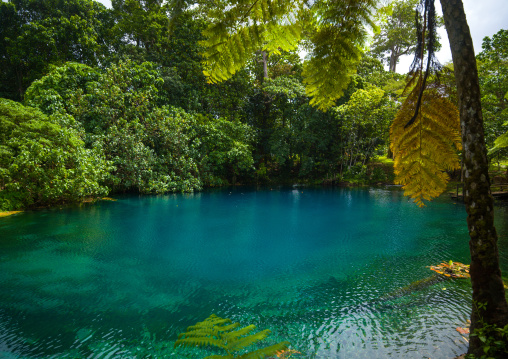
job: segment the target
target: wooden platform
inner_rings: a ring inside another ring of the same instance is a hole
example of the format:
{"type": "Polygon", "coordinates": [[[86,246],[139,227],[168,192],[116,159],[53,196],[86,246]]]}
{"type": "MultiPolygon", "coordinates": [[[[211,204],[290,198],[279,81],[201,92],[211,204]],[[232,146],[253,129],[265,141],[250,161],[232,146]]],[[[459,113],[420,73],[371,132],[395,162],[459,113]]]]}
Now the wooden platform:
{"type": "MultiPolygon", "coordinates": [[[[491,185],[491,190],[494,189],[491,193],[495,200],[496,199],[504,200],[508,199],[508,184],[504,183],[499,183],[499,182],[491,185]]],[[[452,192],[449,192],[450,195],[452,199],[459,200],[463,200],[464,187],[464,183],[458,183],[456,187],[456,191],[452,192]]]]}
{"type": "MultiPolygon", "coordinates": [[[[501,199],[503,200],[508,199],[508,191],[500,191],[496,192],[492,192],[492,196],[496,199],[501,199]]],[[[463,198],[463,194],[461,193],[457,194],[453,192],[450,193],[452,199],[458,199],[462,200],[463,198]]]]}

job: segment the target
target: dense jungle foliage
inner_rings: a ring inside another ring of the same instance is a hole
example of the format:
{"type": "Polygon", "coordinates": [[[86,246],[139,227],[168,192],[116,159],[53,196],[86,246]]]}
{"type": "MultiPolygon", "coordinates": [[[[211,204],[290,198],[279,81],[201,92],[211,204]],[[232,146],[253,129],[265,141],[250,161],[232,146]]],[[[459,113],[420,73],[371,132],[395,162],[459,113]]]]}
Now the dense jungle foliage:
{"type": "MultiPolygon", "coordinates": [[[[379,27],[370,50],[366,49],[344,94],[326,113],[310,105],[303,81],[303,49],[268,55],[261,50],[229,80],[217,84],[208,83],[203,71],[203,31],[208,26],[207,2],[136,0],[113,0],[111,10],[92,0],[14,0],[0,3],[0,183],[0,211],[76,202],[117,192],[158,193],[195,191],[206,187],[233,184],[254,184],[335,181],[374,183],[391,181],[390,174],[370,164],[375,157],[389,154],[389,128],[403,100],[404,76],[384,69],[383,60],[394,71],[400,56],[411,46],[405,30],[413,20],[399,5],[381,9],[377,17],[379,27]]],[[[497,160],[506,157],[507,142],[502,140],[507,129],[508,53],[508,30],[501,30],[491,38],[485,38],[483,50],[478,56],[488,146],[497,160]]],[[[448,65],[440,76],[448,98],[456,103],[452,66],[448,65]]],[[[413,0],[399,2],[412,7],[413,0]]]]}

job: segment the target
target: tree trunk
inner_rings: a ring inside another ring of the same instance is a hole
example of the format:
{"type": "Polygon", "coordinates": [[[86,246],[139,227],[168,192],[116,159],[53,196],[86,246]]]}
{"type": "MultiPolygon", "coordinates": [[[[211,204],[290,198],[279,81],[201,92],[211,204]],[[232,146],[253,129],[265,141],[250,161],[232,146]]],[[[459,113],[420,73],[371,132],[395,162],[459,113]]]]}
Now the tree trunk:
{"type": "MultiPolygon", "coordinates": [[[[473,293],[473,308],[471,316],[471,333],[485,324],[493,324],[499,327],[504,327],[508,322],[508,308],[501,276],[497,243],[497,236],[494,224],[493,199],[490,192],[490,182],[488,172],[487,152],[484,139],[483,120],[480,99],[480,91],[474,51],[471,37],[461,0],[441,0],[446,29],[448,34],[453,60],[459,103],[463,150],[463,161],[465,169],[464,184],[464,198],[467,214],[467,220],[470,237],[470,245],[471,261],[470,271],[473,293]],[[486,304],[486,307],[479,307],[478,304],[486,304]]],[[[481,342],[477,336],[471,336],[468,354],[473,354],[478,357],[484,354],[481,346],[481,342]]]]}
{"type": "Polygon", "coordinates": [[[394,157],[394,155],[389,145],[388,144],[388,148],[386,156],[389,159],[393,159],[394,157]]]}
{"type": "Polygon", "coordinates": [[[396,71],[396,68],[398,56],[397,57],[396,50],[394,49],[392,49],[390,56],[389,71],[393,73],[397,72],[396,71]]]}
{"type": "Polygon", "coordinates": [[[17,67],[16,68],[16,77],[18,90],[20,102],[24,100],[24,94],[23,79],[23,75],[21,70],[17,67]]]}
{"type": "Polygon", "coordinates": [[[268,56],[266,51],[262,51],[262,55],[263,69],[263,76],[264,80],[268,79],[268,69],[267,64],[268,60],[268,56]]]}

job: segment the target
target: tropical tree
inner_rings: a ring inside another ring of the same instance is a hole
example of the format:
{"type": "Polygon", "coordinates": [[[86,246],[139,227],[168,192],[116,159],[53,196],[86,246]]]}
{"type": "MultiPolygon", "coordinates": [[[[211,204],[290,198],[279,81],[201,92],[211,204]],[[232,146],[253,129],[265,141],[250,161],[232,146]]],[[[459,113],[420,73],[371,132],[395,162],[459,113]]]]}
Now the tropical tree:
{"type": "Polygon", "coordinates": [[[405,85],[405,76],[394,72],[387,71],[385,70],[382,62],[377,58],[364,54],[360,62],[357,67],[357,75],[361,77],[365,82],[376,86],[384,90],[393,98],[399,97],[400,96],[405,85]]]}
{"type": "Polygon", "coordinates": [[[0,1],[0,68],[1,78],[5,79],[0,87],[5,96],[17,100],[23,99],[24,94],[31,82],[41,77],[49,71],[52,65],[60,65],[68,61],[74,61],[96,66],[109,49],[105,41],[108,28],[108,10],[101,4],[92,0],[73,0],[69,1],[57,0],[13,0],[7,3],[0,1]]]}
{"type": "Polygon", "coordinates": [[[501,29],[491,37],[484,37],[482,45],[482,52],[477,55],[478,71],[479,78],[482,95],[482,108],[484,116],[486,142],[492,153],[497,152],[503,148],[508,146],[508,135],[505,134],[508,123],[508,30],[501,29]]]}
{"type": "Polygon", "coordinates": [[[236,184],[238,180],[245,179],[249,179],[254,170],[252,152],[253,132],[250,127],[237,121],[231,121],[221,118],[216,119],[210,116],[195,115],[192,124],[193,131],[192,132],[193,143],[196,147],[197,162],[201,180],[205,186],[213,186],[231,184],[236,184]]]}
{"type": "Polygon", "coordinates": [[[108,184],[115,191],[138,191],[142,193],[162,193],[172,191],[190,191],[201,188],[201,183],[197,177],[197,169],[189,136],[184,132],[185,115],[167,108],[156,107],[158,91],[163,81],[152,63],[136,64],[132,62],[122,62],[103,71],[97,70],[81,64],[69,63],[55,70],[40,80],[34,82],[26,93],[26,103],[39,108],[48,114],[61,113],[73,116],[84,130],[83,138],[88,147],[100,147],[106,158],[114,164],[108,184]]]}
{"type": "Polygon", "coordinates": [[[55,69],[46,76],[34,82],[27,91],[25,101],[28,105],[39,108],[48,115],[63,114],[76,120],[72,126],[77,127],[88,148],[100,148],[102,153],[112,164],[106,184],[114,191],[135,191],[143,193],[187,192],[201,189],[203,185],[213,185],[235,181],[236,176],[248,175],[252,166],[250,146],[251,138],[250,132],[242,124],[188,113],[181,109],[167,106],[157,106],[159,93],[163,80],[153,63],[145,62],[140,65],[128,60],[103,70],[95,69],[82,64],[70,63],[55,69]]]}
{"type": "Polygon", "coordinates": [[[86,198],[100,197],[108,193],[108,189],[101,184],[107,175],[108,165],[98,148],[86,149],[78,131],[74,130],[74,118],[60,114],[47,117],[40,111],[6,99],[0,99],[0,210],[9,210],[45,206],[66,203],[79,202],[86,198]]]}
{"type": "Polygon", "coordinates": [[[170,4],[155,0],[112,0],[113,13],[116,20],[113,30],[125,45],[132,44],[143,49],[148,53],[160,49],[163,41],[167,41],[170,23],[170,4]]]}
{"type": "Polygon", "coordinates": [[[370,51],[373,55],[389,65],[389,72],[396,72],[396,67],[401,56],[413,54],[416,44],[416,34],[414,30],[414,9],[420,0],[407,0],[403,1],[393,1],[379,11],[387,15],[381,17],[378,31],[375,32],[370,51]]]}
{"type": "Polygon", "coordinates": [[[347,157],[346,165],[349,168],[359,161],[364,166],[375,154],[377,149],[387,145],[388,141],[387,135],[389,124],[396,112],[396,105],[394,101],[390,100],[383,90],[373,86],[364,89],[360,89],[353,93],[348,102],[336,108],[336,112],[339,117],[344,138],[343,143],[343,150],[347,157]]]}
{"type": "MultiPolygon", "coordinates": [[[[390,72],[396,72],[396,68],[401,56],[412,54],[416,48],[417,36],[414,27],[415,9],[420,0],[395,0],[378,10],[378,14],[383,14],[379,16],[378,27],[375,32],[370,48],[370,53],[387,64],[390,72]]],[[[437,41],[435,50],[439,50],[441,45],[437,41]]],[[[438,24],[442,27],[442,19],[438,17],[438,24]]]]}

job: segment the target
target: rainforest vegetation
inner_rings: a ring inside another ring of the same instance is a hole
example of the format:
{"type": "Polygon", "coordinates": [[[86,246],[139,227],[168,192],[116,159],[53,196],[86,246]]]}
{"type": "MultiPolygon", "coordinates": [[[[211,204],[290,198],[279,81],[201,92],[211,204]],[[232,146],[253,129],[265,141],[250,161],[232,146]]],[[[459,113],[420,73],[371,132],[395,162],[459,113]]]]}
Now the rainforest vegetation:
{"type": "Polygon", "coordinates": [[[444,191],[450,172],[460,169],[459,151],[465,168],[466,207],[471,239],[473,300],[491,306],[472,319],[472,330],[482,321],[494,324],[506,323],[508,313],[505,301],[495,320],[494,304],[501,294],[495,231],[489,192],[487,159],[499,165],[506,161],[508,144],[508,30],[502,29],[485,40],[475,59],[470,38],[456,35],[459,28],[468,33],[466,20],[451,14],[452,9],[463,8],[460,0],[442,0],[443,18],[435,16],[434,1],[401,0],[381,5],[375,0],[321,1],[204,1],[112,0],[112,9],[92,0],[14,0],[0,3],[0,212],[78,202],[121,192],[148,194],[197,191],[207,187],[241,184],[310,183],[380,183],[394,181],[405,186],[406,193],[420,204],[444,191]],[[433,55],[441,45],[435,29],[446,25],[454,62],[440,66],[433,55]],[[417,54],[408,75],[396,73],[401,55],[417,54]],[[375,164],[383,157],[395,157],[395,179],[392,173],[375,164]],[[414,7],[421,9],[415,26],[414,7]],[[494,286],[487,278],[496,277],[494,286]]]}
{"type": "MultiPolygon", "coordinates": [[[[378,166],[371,166],[372,160],[389,152],[389,128],[404,99],[405,76],[394,72],[400,56],[414,50],[416,35],[406,30],[414,26],[414,0],[396,2],[380,9],[375,17],[377,27],[370,45],[351,66],[351,75],[341,97],[326,112],[310,105],[302,74],[305,46],[286,51],[266,52],[258,49],[228,81],[210,84],[204,73],[204,30],[210,25],[209,4],[135,0],[113,1],[111,10],[92,0],[16,0],[0,3],[0,186],[0,210],[11,210],[74,202],[120,192],[158,193],[195,191],[207,187],[231,184],[317,182],[323,181],[376,183],[394,180],[392,174],[378,166]]],[[[485,39],[483,51],[478,55],[488,147],[493,149],[493,159],[502,159],[505,153],[501,135],[505,132],[508,73],[506,60],[507,30],[501,30],[494,37],[485,39]]],[[[452,65],[446,65],[442,74],[448,99],[456,102],[452,65]]]]}

